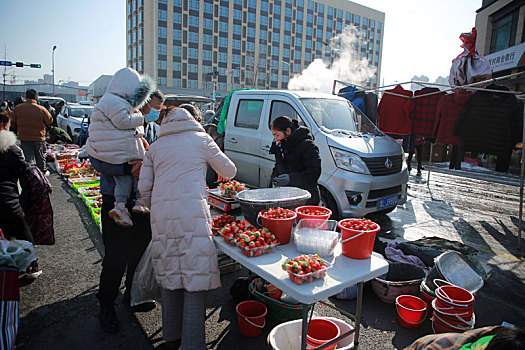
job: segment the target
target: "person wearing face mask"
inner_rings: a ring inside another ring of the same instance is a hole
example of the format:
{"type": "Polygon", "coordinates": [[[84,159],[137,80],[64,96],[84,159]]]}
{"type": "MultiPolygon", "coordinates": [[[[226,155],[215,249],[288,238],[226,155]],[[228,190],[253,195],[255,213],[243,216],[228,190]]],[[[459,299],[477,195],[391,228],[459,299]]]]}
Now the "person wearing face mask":
{"type": "Polygon", "coordinates": [[[161,91],[157,89],[158,90],[154,91],[150,97],[150,101],[141,109],[145,119],[144,130],[145,128],[145,135],[144,137],[148,144],[150,145],[158,139],[159,126],[161,121],[159,118],[162,105],[164,101],[164,97],[161,91]]]}
{"type": "Polygon", "coordinates": [[[280,116],[273,120],[271,124],[271,129],[274,140],[270,149],[270,153],[275,155],[276,162],[271,177],[273,186],[287,186],[298,187],[308,191],[312,197],[305,203],[309,205],[318,205],[320,198],[319,188],[317,182],[321,172],[321,159],[319,155],[319,150],[315,144],[312,135],[306,127],[299,126],[298,121],[285,116],[280,116]]]}

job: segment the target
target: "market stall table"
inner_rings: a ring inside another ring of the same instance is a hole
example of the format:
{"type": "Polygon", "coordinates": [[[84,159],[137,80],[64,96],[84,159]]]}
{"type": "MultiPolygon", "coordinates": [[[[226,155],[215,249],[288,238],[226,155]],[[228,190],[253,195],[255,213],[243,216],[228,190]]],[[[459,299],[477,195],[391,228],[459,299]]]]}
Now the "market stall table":
{"type": "MultiPolygon", "coordinates": [[[[313,304],[326,298],[332,296],[353,285],[358,284],[358,289],[355,320],[354,337],[354,349],[358,349],[358,340],[361,315],[363,283],[388,272],[388,262],[379,254],[375,253],[368,259],[359,260],[346,257],[341,254],[341,246],[337,246],[331,261],[334,266],[329,269],[325,278],[298,285],[289,279],[287,271],[282,270],[281,265],[288,259],[302,254],[296,248],[294,243],[278,246],[270,253],[261,255],[257,257],[248,257],[242,254],[241,249],[227,243],[219,236],[213,236],[214,241],[218,249],[232,258],[249,270],[268,281],[299,302],[305,304],[313,304]]],[[[306,349],[307,320],[308,308],[304,307],[303,312],[302,341],[301,349],[306,349]]],[[[349,333],[341,335],[341,339],[349,335],[349,333]]]]}

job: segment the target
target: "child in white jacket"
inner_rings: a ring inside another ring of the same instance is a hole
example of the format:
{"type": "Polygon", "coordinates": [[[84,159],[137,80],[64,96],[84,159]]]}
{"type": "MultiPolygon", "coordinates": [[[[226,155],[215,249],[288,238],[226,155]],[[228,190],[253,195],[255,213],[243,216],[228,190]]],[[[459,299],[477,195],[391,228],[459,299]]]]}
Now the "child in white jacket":
{"type": "MultiPolygon", "coordinates": [[[[114,165],[116,173],[131,161],[144,159],[145,145],[143,141],[144,131],[143,126],[145,117],[137,110],[146,104],[151,94],[156,88],[155,83],[149,77],[143,77],[137,72],[131,68],[124,68],[115,73],[104,95],[95,107],[91,117],[89,129],[89,137],[85,146],[87,152],[93,160],[93,165],[96,169],[99,162],[107,169],[107,165],[114,165]]],[[[138,213],[149,213],[149,210],[141,199],[137,189],[138,180],[129,174],[122,173],[122,175],[113,176],[115,183],[115,207],[109,212],[109,216],[120,226],[129,227],[133,225],[130,214],[125,206],[133,192],[137,197],[132,211],[138,213]]]]}

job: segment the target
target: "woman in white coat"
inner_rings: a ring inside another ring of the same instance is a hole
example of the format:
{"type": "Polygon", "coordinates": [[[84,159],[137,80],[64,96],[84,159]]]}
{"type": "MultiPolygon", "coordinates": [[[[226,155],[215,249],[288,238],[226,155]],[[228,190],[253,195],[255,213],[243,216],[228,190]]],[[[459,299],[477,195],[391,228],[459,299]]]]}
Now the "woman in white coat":
{"type": "Polygon", "coordinates": [[[185,109],[172,107],[161,111],[162,122],[160,126],[159,138],[146,153],[140,173],[139,190],[147,205],[151,203],[152,250],[152,262],[157,281],[161,288],[164,347],[168,349],[205,349],[205,309],[204,300],[205,292],[220,287],[220,276],[217,260],[217,255],[211,232],[211,218],[207,198],[205,175],[208,163],[221,177],[233,178],[236,172],[236,168],[232,161],[220,150],[213,140],[185,109]]]}

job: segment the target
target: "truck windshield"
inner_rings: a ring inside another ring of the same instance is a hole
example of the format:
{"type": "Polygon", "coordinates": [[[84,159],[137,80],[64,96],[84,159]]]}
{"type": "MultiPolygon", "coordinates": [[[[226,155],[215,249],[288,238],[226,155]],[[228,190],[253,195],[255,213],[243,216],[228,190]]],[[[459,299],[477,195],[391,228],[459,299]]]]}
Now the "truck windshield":
{"type": "Polygon", "coordinates": [[[334,132],[346,133],[350,135],[355,134],[362,134],[383,135],[367,117],[363,114],[357,113],[349,101],[344,100],[332,99],[303,98],[301,100],[312,118],[321,129],[326,132],[334,132]]]}
{"type": "Polygon", "coordinates": [[[71,116],[73,117],[77,117],[81,118],[85,116],[86,114],[89,116],[90,116],[93,110],[93,108],[72,108],[71,111],[71,116]]]}

